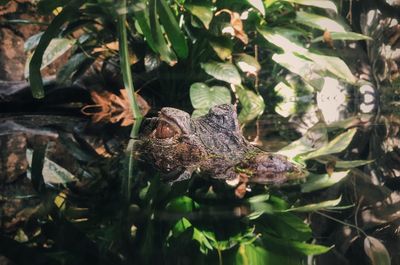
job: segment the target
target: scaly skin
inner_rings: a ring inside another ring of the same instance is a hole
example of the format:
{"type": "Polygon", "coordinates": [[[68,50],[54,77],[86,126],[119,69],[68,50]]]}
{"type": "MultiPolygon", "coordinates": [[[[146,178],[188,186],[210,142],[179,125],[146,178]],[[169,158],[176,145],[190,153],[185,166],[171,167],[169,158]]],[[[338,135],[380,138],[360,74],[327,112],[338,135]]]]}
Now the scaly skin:
{"type": "Polygon", "coordinates": [[[247,178],[246,182],[250,182],[266,184],[279,184],[289,180],[301,178],[304,174],[300,167],[292,163],[284,156],[266,152],[250,144],[241,134],[235,108],[231,105],[220,105],[212,108],[207,115],[197,118],[191,119],[189,113],[173,108],[163,108],[160,112],[158,117],[146,120],[148,124],[144,126],[142,137],[143,141],[142,147],[143,159],[148,161],[161,171],[168,180],[177,181],[189,178],[196,169],[212,178],[223,179],[233,183],[242,182],[238,179],[247,178]]]}

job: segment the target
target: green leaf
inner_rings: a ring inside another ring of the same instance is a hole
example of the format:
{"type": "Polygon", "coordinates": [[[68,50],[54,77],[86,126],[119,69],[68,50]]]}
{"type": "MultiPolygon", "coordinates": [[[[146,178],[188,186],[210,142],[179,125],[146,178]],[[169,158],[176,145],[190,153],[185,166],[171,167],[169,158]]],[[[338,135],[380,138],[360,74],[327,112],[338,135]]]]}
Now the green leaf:
{"type": "MultiPolygon", "coordinates": [[[[352,41],[365,40],[372,40],[370,37],[365,35],[353,32],[330,32],[330,38],[333,40],[348,40],[352,41]]],[[[323,35],[312,40],[312,42],[315,42],[324,41],[324,39],[323,35]]]]}
{"type": "Polygon", "coordinates": [[[166,40],[162,31],[161,26],[158,20],[158,4],[159,4],[158,0],[149,0],[149,13],[150,27],[156,50],[160,55],[161,60],[166,61],[171,67],[177,63],[177,59],[176,55],[172,50],[168,44],[166,40]]]}
{"type": "Polygon", "coordinates": [[[296,92],[294,87],[289,86],[283,82],[279,82],[274,88],[274,90],[279,97],[283,98],[283,100],[277,104],[276,104],[275,108],[275,112],[284,117],[288,117],[296,112],[296,101],[295,103],[296,96],[296,92]]]}
{"type": "Polygon", "coordinates": [[[236,253],[235,263],[233,264],[244,265],[259,265],[270,264],[265,262],[269,259],[268,251],[263,248],[259,246],[255,246],[254,244],[241,244],[238,249],[236,253]]]}
{"type": "Polygon", "coordinates": [[[341,200],[341,195],[340,197],[334,200],[329,200],[317,203],[305,205],[303,206],[293,207],[282,211],[285,212],[293,211],[300,212],[309,212],[327,209],[338,205],[339,204],[341,200]]]}
{"type": "Polygon", "coordinates": [[[210,62],[208,63],[202,63],[201,66],[207,74],[208,74],[219,80],[224,81],[231,84],[238,85],[241,83],[241,78],[239,73],[236,67],[232,64],[230,63],[210,62]]]}
{"type": "Polygon", "coordinates": [[[202,109],[207,111],[212,107],[216,105],[225,104],[231,104],[231,95],[230,90],[225,87],[221,86],[217,86],[209,87],[204,83],[193,83],[190,88],[190,97],[192,104],[195,109],[202,109]]]}
{"type": "Polygon", "coordinates": [[[310,244],[297,241],[292,241],[278,238],[268,234],[263,234],[262,238],[264,243],[267,247],[271,247],[271,246],[275,249],[284,250],[285,252],[289,252],[294,251],[295,253],[307,255],[316,255],[325,253],[331,249],[331,247],[321,246],[323,245],[310,244]]]}
{"type": "MultiPolygon", "coordinates": [[[[44,158],[44,161],[42,171],[43,179],[45,184],[55,185],[56,184],[68,184],[66,183],[77,181],[77,178],[71,173],[67,170],[56,163],[52,161],[47,158],[44,158]]],[[[32,168],[33,170],[33,154],[34,154],[32,150],[31,149],[27,149],[26,154],[28,163],[32,168]]],[[[32,174],[28,172],[28,177],[33,176],[33,172],[32,170],[32,174]]]]}
{"type": "MultiPolygon", "coordinates": [[[[86,54],[82,53],[77,53],[70,57],[66,64],[62,66],[62,67],[57,73],[57,77],[56,79],[58,84],[65,84],[79,68],[87,59],[89,59],[86,54]]],[[[92,60],[91,57],[90,60],[92,60]]]]}
{"type": "Polygon", "coordinates": [[[390,265],[391,263],[391,259],[389,254],[385,246],[377,239],[373,237],[369,236],[367,236],[364,240],[364,249],[368,257],[370,258],[372,265],[390,265]]]}
{"type": "Polygon", "coordinates": [[[184,213],[188,213],[193,211],[196,207],[196,203],[189,197],[185,196],[181,196],[172,200],[167,204],[166,209],[170,211],[184,213]]]}
{"type": "Polygon", "coordinates": [[[203,108],[199,109],[194,109],[194,111],[192,113],[191,117],[194,118],[200,117],[205,115],[209,112],[209,108],[203,108]]]}
{"type": "Polygon", "coordinates": [[[219,36],[221,37],[210,37],[209,42],[211,46],[216,53],[220,59],[224,61],[230,58],[231,58],[233,48],[233,44],[232,40],[228,37],[224,36],[219,36]]]}
{"type": "Polygon", "coordinates": [[[132,10],[135,18],[140,28],[140,30],[143,34],[149,46],[154,52],[158,52],[156,46],[155,40],[153,38],[152,32],[150,28],[149,15],[149,10],[145,2],[139,2],[132,4],[132,10]]]}
{"type": "Polygon", "coordinates": [[[318,65],[319,65],[331,73],[340,78],[351,84],[355,84],[357,80],[356,79],[349,68],[344,61],[337,57],[322,55],[317,54],[309,52],[305,55],[312,60],[318,65]]]}
{"type": "Polygon", "coordinates": [[[170,42],[178,57],[182,58],[186,58],[188,55],[188,48],[186,40],[182,30],[180,28],[176,19],[167,3],[163,0],[159,0],[161,5],[158,5],[159,17],[162,24],[170,42]]]}
{"type": "Polygon", "coordinates": [[[248,55],[244,53],[238,53],[240,54],[235,54],[233,58],[236,65],[242,72],[251,74],[256,75],[257,75],[261,68],[261,67],[258,61],[252,56],[248,55]]]}
{"type": "Polygon", "coordinates": [[[213,247],[204,233],[200,230],[196,228],[194,228],[193,231],[193,240],[197,241],[198,242],[200,246],[200,250],[203,254],[207,254],[208,252],[208,251],[213,249],[213,247]]]}
{"type": "MultiPolygon", "coordinates": [[[[53,62],[68,51],[73,45],[75,41],[73,40],[68,39],[64,38],[55,38],[57,39],[52,39],[48,46],[47,47],[44,54],[43,55],[42,63],[40,69],[41,70],[52,63],[53,62]]],[[[25,73],[24,71],[25,78],[29,78],[29,65],[31,57],[28,57],[27,61],[25,65],[25,73]]]]}
{"type": "Polygon", "coordinates": [[[209,29],[209,26],[212,20],[213,16],[212,6],[211,5],[203,4],[185,4],[184,6],[190,13],[198,18],[202,22],[206,29],[209,29]]]}
{"type": "Polygon", "coordinates": [[[307,53],[308,51],[307,49],[301,46],[294,41],[288,38],[285,35],[286,28],[277,28],[273,30],[269,28],[263,27],[258,27],[257,30],[267,41],[282,49],[285,53],[291,52],[291,53],[295,52],[301,54],[307,53]]]}
{"type": "Polygon", "coordinates": [[[314,28],[324,31],[335,32],[346,32],[346,29],[340,24],[336,21],[329,18],[311,13],[309,13],[302,11],[298,11],[297,13],[296,11],[296,16],[295,21],[298,23],[314,28]]]}
{"type": "Polygon", "coordinates": [[[236,93],[242,106],[242,108],[238,116],[238,118],[241,123],[245,123],[249,122],[259,116],[263,113],[265,108],[264,99],[259,95],[258,95],[252,91],[245,88],[241,86],[235,86],[236,93]]]}
{"type": "Polygon", "coordinates": [[[42,36],[29,63],[29,77],[30,85],[33,97],[39,99],[44,97],[43,82],[40,71],[44,54],[46,50],[52,39],[56,37],[57,34],[61,32],[62,26],[65,22],[70,21],[76,18],[79,14],[78,10],[80,5],[81,5],[81,1],[77,0],[71,0],[62,10],[52,21],[42,36]]]}
{"type": "Polygon", "coordinates": [[[316,7],[320,8],[327,9],[334,11],[337,15],[337,8],[334,2],[327,0],[283,0],[285,1],[297,4],[303,5],[316,7]]]}
{"type": "Polygon", "coordinates": [[[329,162],[334,161],[335,163],[335,168],[344,168],[346,169],[358,167],[374,162],[376,160],[355,160],[347,161],[339,160],[335,157],[328,156],[324,156],[323,158],[316,159],[317,161],[321,163],[326,164],[329,162]]]}
{"type": "Polygon", "coordinates": [[[174,237],[178,237],[180,235],[185,231],[191,227],[192,227],[192,223],[191,225],[190,221],[183,217],[179,220],[178,220],[172,229],[172,234],[174,237]]]}
{"type": "Polygon", "coordinates": [[[347,176],[350,171],[348,170],[349,171],[335,172],[330,176],[327,174],[310,174],[307,178],[307,182],[303,184],[301,184],[301,192],[306,193],[306,192],[310,192],[322,189],[329,187],[339,182],[347,176]]]}
{"type": "Polygon", "coordinates": [[[356,128],[353,128],[344,133],[341,134],[331,141],[326,145],[318,149],[303,156],[301,157],[305,160],[325,155],[327,155],[341,152],[341,151],[345,150],[352,140],[357,130],[356,128]]]}
{"type": "Polygon", "coordinates": [[[326,126],[322,123],[318,123],[308,130],[306,134],[299,139],[293,142],[287,146],[278,151],[278,153],[286,156],[291,159],[295,158],[301,154],[307,153],[315,150],[315,145],[326,144],[328,139],[326,126]]]}
{"type": "Polygon", "coordinates": [[[265,9],[264,4],[262,0],[247,0],[247,2],[257,9],[262,15],[263,16],[265,16],[265,9]]]}

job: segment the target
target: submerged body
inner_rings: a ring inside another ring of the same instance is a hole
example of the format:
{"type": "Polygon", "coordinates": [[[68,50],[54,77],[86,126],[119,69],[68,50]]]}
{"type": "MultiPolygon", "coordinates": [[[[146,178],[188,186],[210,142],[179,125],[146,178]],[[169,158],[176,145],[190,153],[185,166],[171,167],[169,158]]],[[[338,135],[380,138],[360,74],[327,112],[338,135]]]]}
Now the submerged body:
{"type": "Polygon", "coordinates": [[[222,179],[238,183],[239,179],[247,178],[246,182],[251,182],[267,184],[279,184],[291,179],[295,179],[305,176],[300,167],[287,160],[285,156],[266,152],[250,144],[240,132],[235,106],[225,104],[214,107],[204,116],[192,119],[188,113],[174,108],[162,108],[158,117],[147,120],[142,134],[144,159],[151,163],[162,172],[165,177],[173,181],[178,181],[190,178],[193,172],[197,170],[213,178],[222,179]]]}

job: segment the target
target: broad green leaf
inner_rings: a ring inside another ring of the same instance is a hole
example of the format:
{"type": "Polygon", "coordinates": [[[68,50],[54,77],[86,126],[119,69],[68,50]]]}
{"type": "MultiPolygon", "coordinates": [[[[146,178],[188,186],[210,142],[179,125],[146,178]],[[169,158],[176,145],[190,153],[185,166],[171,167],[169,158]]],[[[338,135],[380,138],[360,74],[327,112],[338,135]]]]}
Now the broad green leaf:
{"type": "Polygon", "coordinates": [[[334,2],[327,0],[283,0],[285,1],[302,5],[317,7],[334,11],[336,14],[337,12],[337,8],[334,2]]]}
{"type": "Polygon", "coordinates": [[[308,175],[307,179],[307,183],[301,184],[301,192],[305,192],[304,193],[322,189],[329,187],[339,182],[347,176],[350,171],[348,170],[349,171],[335,172],[330,176],[327,174],[312,174],[308,175]]]}
{"type": "Polygon", "coordinates": [[[202,4],[185,4],[185,8],[193,15],[197,17],[204,25],[206,29],[208,29],[213,17],[212,5],[202,4]]]}
{"type": "MultiPolygon", "coordinates": [[[[58,184],[66,184],[70,182],[77,181],[77,179],[74,175],[64,168],[60,166],[56,163],[52,161],[47,158],[44,158],[44,162],[42,172],[44,183],[47,184],[53,185],[58,184]]],[[[26,154],[28,163],[32,168],[32,160],[33,152],[31,149],[27,149],[26,154]]],[[[30,179],[31,175],[30,172],[28,170],[28,176],[30,179]]]]}
{"type": "Polygon", "coordinates": [[[230,58],[231,58],[233,48],[233,44],[232,40],[228,37],[224,36],[219,36],[221,37],[210,37],[209,42],[211,46],[216,53],[220,59],[224,61],[230,58]]]}
{"type": "MultiPolygon", "coordinates": [[[[55,39],[52,39],[50,43],[47,47],[44,54],[43,55],[42,63],[40,68],[41,70],[52,63],[70,49],[73,45],[75,41],[73,40],[68,39],[64,38],[59,38],[55,39]]],[[[31,57],[29,57],[25,65],[25,73],[24,71],[25,78],[29,78],[29,65],[31,57]]]]}
{"type": "Polygon", "coordinates": [[[195,202],[189,197],[185,196],[181,196],[172,200],[167,204],[166,209],[170,211],[185,213],[188,213],[193,211],[196,207],[196,202],[195,202]]]}
{"type": "Polygon", "coordinates": [[[317,54],[309,52],[305,55],[312,60],[318,65],[319,65],[331,73],[340,78],[351,84],[355,84],[357,80],[356,79],[349,68],[344,61],[337,57],[322,55],[317,54]]]}
{"type": "Polygon", "coordinates": [[[300,212],[309,212],[321,210],[328,209],[332,207],[336,206],[340,203],[341,199],[341,195],[338,199],[324,201],[317,203],[305,205],[303,206],[293,207],[286,210],[282,210],[285,212],[293,211],[300,212]]]}
{"type": "Polygon", "coordinates": [[[233,58],[236,65],[242,72],[247,73],[253,75],[257,75],[261,67],[258,61],[252,56],[248,55],[244,53],[238,53],[240,54],[235,54],[233,58]]]}
{"type": "Polygon", "coordinates": [[[241,244],[238,249],[236,253],[235,263],[233,264],[242,265],[251,265],[249,264],[260,265],[267,264],[266,262],[269,258],[268,251],[263,248],[259,246],[255,246],[254,244],[241,244]]]}
{"type": "Polygon", "coordinates": [[[242,108],[238,116],[239,121],[242,123],[246,123],[256,118],[261,115],[264,111],[265,107],[264,100],[261,96],[256,94],[256,93],[241,86],[235,86],[236,93],[242,106],[242,108]]]}
{"type": "Polygon", "coordinates": [[[208,251],[213,249],[213,247],[204,233],[200,230],[196,228],[194,228],[193,231],[193,240],[197,241],[198,242],[200,246],[200,250],[203,254],[207,254],[208,252],[208,251]]]}
{"type": "MultiPolygon", "coordinates": [[[[370,40],[372,39],[368,36],[361,34],[353,32],[330,32],[330,38],[333,40],[348,40],[352,41],[363,40],[370,40]]],[[[315,42],[324,41],[324,39],[323,35],[312,40],[312,42],[315,42]]]]}
{"type": "Polygon", "coordinates": [[[194,118],[200,117],[205,115],[209,112],[209,108],[203,108],[199,109],[194,109],[194,111],[192,113],[191,117],[194,118]]]}
{"type": "Polygon", "coordinates": [[[158,10],[159,17],[162,24],[170,42],[178,57],[182,58],[186,58],[188,55],[188,48],[186,40],[182,30],[180,28],[177,21],[170,8],[165,0],[159,0],[158,10]]]}
{"type": "Polygon", "coordinates": [[[373,237],[369,236],[367,236],[364,240],[364,249],[368,257],[370,258],[372,265],[390,265],[391,263],[391,259],[388,251],[384,245],[377,239],[373,237]]]}
{"type": "Polygon", "coordinates": [[[233,64],[226,62],[227,63],[214,62],[211,62],[207,63],[202,63],[201,66],[207,74],[208,74],[219,80],[221,80],[231,84],[237,85],[241,84],[241,77],[237,69],[233,64]]]}
{"type": "Polygon", "coordinates": [[[153,40],[154,38],[155,47],[157,51],[160,55],[161,60],[165,61],[171,66],[175,65],[177,62],[176,54],[174,53],[164,37],[164,35],[162,31],[161,26],[158,20],[158,13],[157,11],[160,4],[158,0],[149,0],[149,13],[150,27],[153,40]]]}
{"type": "Polygon", "coordinates": [[[192,223],[191,225],[190,221],[183,217],[179,220],[178,220],[172,229],[172,234],[174,237],[178,237],[180,235],[189,228],[192,227],[192,223]]]}
{"type": "Polygon", "coordinates": [[[62,25],[66,22],[76,18],[79,14],[78,9],[82,3],[78,0],[73,0],[66,4],[60,13],[54,18],[43,34],[41,38],[29,63],[29,79],[31,90],[33,97],[39,99],[44,97],[43,82],[40,71],[42,66],[43,56],[52,39],[56,37],[58,33],[60,33],[62,29],[62,25]]]}
{"type": "Polygon", "coordinates": [[[346,29],[340,24],[338,22],[327,17],[322,16],[311,13],[309,13],[302,11],[298,11],[297,13],[296,11],[296,16],[295,21],[298,23],[314,28],[324,31],[335,32],[346,32],[346,29]]]}
{"type": "Polygon", "coordinates": [[[272,60],[279,64],[290,71],[300,76],[306,81],[311,83],[314,80],[322,79],[322,77],[324,70],[322,66],[317,64],[313,60],[308,60],[303,57],[296,56],[294,53],[289,52],[287,53],[279,54],[275,54],[272,56],[272,60]]]}
{"type": "Polygon", "coordinates": [[[331,141],[326,145],[318,149],[303,156],[301,157],[305,160],[321,156],[326,155],[342,152],[344,150],[345,150],[352,140],[357,131],[356,127],[341,134],[331,141]]]}
{"type": "Polygon", "coordinates": [[[275,30],[268,29],[264,27],[258,27],[257,29],[260,34],[269,42],[282,49],[285,53],[294,52],[301,54],[307,53],[308,51],[307,49],[299,45],[295,42],[289,39],[284,35],[283,31],[285,31],[285,28],[273,29],[275,30]]]}
{"type": "Polygon", "coordinates": [[[248,0],[246,1],[259,11],[262,15],[263,16],[265,16],[265,9],[264,4],[262,0],[248,0]]]}
{"type": "Polygon", "coordinates": [[[294,241],[283,239],[278,238],[274,236],[267,234],[263,234],[262,237],[263,241],[266,246],[266,247],[281,250],[286,250],[286,252],[294,252],[298,254],[311,255],[316,255],[325,253],[331,249],[331,247],[328,247],[320,245],[304,243],[305,242],[294,241]]]}
{"type": "Polygon", "coordinates": [[[290,86],[289,86],[283,82],[279,82],[274,88],[274,90],[278,96],[283,98],[283,101],[277,104],[275,108],[275,112],[284,117],[288,117],[296,112],[296,103],[295,101],[296,97],[296,93],[294,88],[290,86]]]}
{"type": "Polygon", "coordinates": [[[192,104],[195,109],[204,109],[208,111],[212,106],[223,104],[231,104],[231,94],[229,89],[225,87],[221,86],[217,86],[209,87],[204,83],[193,83],[190,88],[190,97],[192,104]]]}
{"type": "Polygon", "coordinates": [[[85,62],[88,58],[86,54],[82,53],[77,53],[70,57],[66,64],[62,66],[62,67],[57,73],[57,83],[62,84],[66,83],[67,80],[77,71],[81,64],[85,62]]]}

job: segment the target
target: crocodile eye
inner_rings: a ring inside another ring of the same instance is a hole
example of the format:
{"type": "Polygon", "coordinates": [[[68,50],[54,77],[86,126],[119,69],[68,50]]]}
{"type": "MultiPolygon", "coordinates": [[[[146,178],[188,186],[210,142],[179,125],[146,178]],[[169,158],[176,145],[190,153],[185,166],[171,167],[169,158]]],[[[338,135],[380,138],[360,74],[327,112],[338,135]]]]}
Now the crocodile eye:
{"type": "Polygon", "coordinates": [[[172,128],[171,127],[168,123],[164,122],[160,122],[156,128],[155,137],[159,139],[165,139],[170,138],[176,135],[177,132],[172,128]]]}

